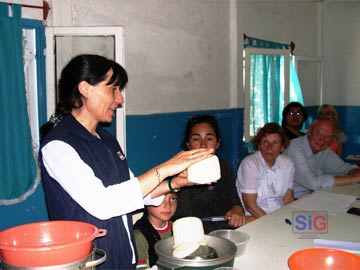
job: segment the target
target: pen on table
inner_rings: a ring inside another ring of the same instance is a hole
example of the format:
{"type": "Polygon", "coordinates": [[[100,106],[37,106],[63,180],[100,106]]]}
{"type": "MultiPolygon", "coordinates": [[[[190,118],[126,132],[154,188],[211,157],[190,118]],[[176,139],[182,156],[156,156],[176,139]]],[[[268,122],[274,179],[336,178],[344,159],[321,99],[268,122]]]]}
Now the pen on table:
{"type": "Polygon", "coordinates": [[[231,218],[224,219],[224,217],[222,216],[215,216],[211,217],[205,217],[200,219],[203,221],[210,221],[214,222],[221,221],[229,220],[231,218]]]}
{"type": "Polygon", "coordinates": [[[292,222],[288,219],[286,217],[285,222],[286,223],[289,225],[292,225],[292,222]]]}

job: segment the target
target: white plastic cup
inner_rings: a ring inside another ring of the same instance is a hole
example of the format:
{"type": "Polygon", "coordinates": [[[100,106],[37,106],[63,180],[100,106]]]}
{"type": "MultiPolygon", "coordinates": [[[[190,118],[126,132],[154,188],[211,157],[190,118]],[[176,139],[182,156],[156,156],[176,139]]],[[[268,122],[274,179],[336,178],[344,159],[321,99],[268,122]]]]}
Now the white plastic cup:
{"type": "Polygon", "coordinates": [[[250,237],[248,233],[237,230],[234,230],[225,229],[221,230],[218,230],[210,232],[209,235],[223,238],[227,239],[231,241],[235,244],[237,248],[236,257],[243,255],[246,248],[246,246],[250,239],[250,237]]]}

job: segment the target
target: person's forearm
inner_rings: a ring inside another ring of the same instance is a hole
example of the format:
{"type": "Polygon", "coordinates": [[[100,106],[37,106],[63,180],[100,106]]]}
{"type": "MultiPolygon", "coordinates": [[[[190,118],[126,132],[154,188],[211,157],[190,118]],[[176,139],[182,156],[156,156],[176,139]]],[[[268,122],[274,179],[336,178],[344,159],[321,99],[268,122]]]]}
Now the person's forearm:
{"type": "Polygon", "coordinates": [[[356,175],[349,175],[345,176],[335,176],[334,179],[334,186],[339,186],[350,185],[354,183],[360,183],[360,176],[356,175]]]}
{"type": "Polygon", "coordinates": [[[142,191],[143,197],[147,196],[150,192],[152,194],[151,197],[154,198],[166,193],[165,190],[165,184],[167,184],[163,181],[167,176],[165,170],[162,169],[161,165],[159,165],[139,176],[138,175],[138,179],[140,183],[142,191]]]}
{"type": "Polygon", "coordinates": [[[155,198],[165,194],[169,193],[170,191],[169,187],[168,182],[169,181],[165,180],[163,181],[162,181],[160,185],[157,186],[151,193],[151,198],[155,198]]]}
{"type": "Polygon", "coordinates": [[[260,207],[256,204],[245,204],[247,211],[251,213],[254,217],[258,218],[262,216],[266,215],[266,212],[260,207]]]}
{"type": "Polygon", "coordinates": [[[240,215],[245,215],[244,212],[243,208],[239,205],[234,205],[231,210],[236,213],[240,215]]]}
{"type": "Polygon", "coordinates": [[[182,186],[183,187],[185,182],[187,182],[186,186],[194,185],[194,183],[189,182],[186,177],[183,177],[181,173],[180,175],[175,176],[168,179],[163,180],[157,187],[150,192],[151,196],[151,198],[156,198],[160,196],[168,193],[175,190],[179,190],[182,186]]]}
{"type": "MultiPolygon", "coordinates": [[[[198,149],[186,151],[182,151],[177,154],[170,159],[151,169],[138,177],[142,192],[144,198],[146,196],[153,191],[165,179],[170,176],[179,174],[187,169],[191,165],[204,159],[208,157],[208,155],[213,153],[214,150],[209,148],[209,149],[202,148],[198,149]]],[[[184,180],[178,179],[172,182],[172,188],[175,189],[189,184],[186,178],[184,180]]],[[[159,195],[164,194],[165,190],[164,184],[162,184],[158,191],[153,194],[159,195]]]]}
{"type": "Polygon", "coordinates": [[[288,190],[285,195],[283,199],[283,201],[284,205],[285,205],[294,201],[294,194],[293,189],[288,189],[288,190]]]}

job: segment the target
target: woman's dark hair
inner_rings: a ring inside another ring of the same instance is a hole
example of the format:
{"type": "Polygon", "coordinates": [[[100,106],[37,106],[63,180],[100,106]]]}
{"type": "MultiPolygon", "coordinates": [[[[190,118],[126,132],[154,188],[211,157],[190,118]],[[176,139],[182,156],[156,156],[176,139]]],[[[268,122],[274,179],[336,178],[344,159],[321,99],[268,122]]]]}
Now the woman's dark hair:
{"type": "Polygon", "coordinates": [[[308,114],[305,108],[301,103],[297,102],[290,102],[290,103],[286,105],[282,112],[282,127],[285,127],[286,125],[286,117],[291,110],[291,109],[295,108],[299,108],[301,111],[303,116],[304,122],[307,120],[308,116],[308,114]]]}
{"type": "Polygon", "coordinates": [[[218,142],[219,140],[220,142],[220,132],[219,128],[218,123],[214,116],[203,114],[205,115],[198,115],[191,117],[188,121],[186,125],[183,143],[183,147],[187,149],[187,144],[189,141],[192,128],[196,125],[202,123],[208,123],[213,129],[215,133],[218,142]]]}
{"type": "Polygon", "coordinates": [[[58,86],[59,101],[56,106],[55,114],[51,117],[50,121],[43,125],[40,129],[40,136],[42,140],[48,132],[61,120],[61,118],[70,113],[74,109],[81,108],[83,105],[83,97],[79,91],[78,86],[81,81],[85,81],[91,85],[95,85],[105,80],[106,75],[109,70],[112,69],[113,73],[106,85],[110,85],[119,86],[120,90],[124,89],[128,81],[128,77],[124,68],[114,61],[98,55],[93,55],[86,54],[82,55],[79,55],[73,58],[62,70],[58,86]]]}
{"type": "Polygon", "coordinates": [[[265,124],[262,128],[259,128],[256,134],[251,140],[252,143],[256,150],[258,150],[258,147],[264,137],[268,134],[279,134],[281,141],[282,147],[283,145],[286,149],[289,144],[289,140],[284,130],[278,123],[273,122],[265,124]]]}

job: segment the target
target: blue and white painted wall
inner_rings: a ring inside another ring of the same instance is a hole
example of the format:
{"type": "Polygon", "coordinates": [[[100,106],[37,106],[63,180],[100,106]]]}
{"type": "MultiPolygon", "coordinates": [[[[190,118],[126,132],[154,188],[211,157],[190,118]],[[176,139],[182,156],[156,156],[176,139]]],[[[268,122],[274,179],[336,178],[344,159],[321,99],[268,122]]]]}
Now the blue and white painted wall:
{"type": "MultiPolygon", "coordinates": [[[[247,151],[242,139],[244,98],[243,97],[242,40],[244,32],[250,36],[286,43],[293,41],[296,45],[295,54],[308,57],[323,56],[324,62],[324,84],[322,97],[320,91],[310,79],[305,79],[303,88],[306,107],[313,117],[320,102],[334,104],[338,110],[342,126],[349,139],[344,150],[344,155],[360,151],[360,129],[356,115],[360,115],[360,60],[358,56],[360,52],[360,2],[343,0],[291,0],[286,1],[204,0],[102,0],[68,0],[56,1],[49,1],[51,8],[47,26],[109,26],[122,25],[125,30],[125,66],[129,74],[130,81],[126,91],[127,157],[134,174],[139,174],[175,154],[180,148],[185,123],[190,116],[200,113],[210,113],[216,116],[220,124],[223,144],[219,155],[226,159],[236,168],[247,151]]],[[[0,230],[14,225],[47,219],[46,210],[42,189],[40,187],[35,194],[23,203],[18,205],[0,207],[0,230]]],[[[30,0],[41,5],[41,0],[30,0]]]]}

